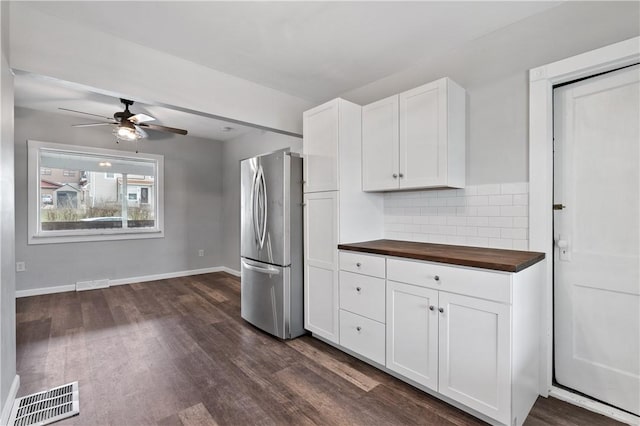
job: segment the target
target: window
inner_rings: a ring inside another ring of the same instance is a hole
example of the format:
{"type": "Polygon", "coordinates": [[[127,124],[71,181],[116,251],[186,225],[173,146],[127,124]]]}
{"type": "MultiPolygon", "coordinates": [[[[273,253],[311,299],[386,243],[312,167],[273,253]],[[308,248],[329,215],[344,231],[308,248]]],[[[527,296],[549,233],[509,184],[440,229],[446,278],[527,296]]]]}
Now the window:
{"type": "Polygon", "coordinates": [[[29,161],[28,165],[29,175],[29,244],[163,237],[163,157],[158,155],[133,153],[120,151],[32,141],[28,141],[29,161]],[[44,170],[50,170],[46,180],[40,177],[44,170]]]}

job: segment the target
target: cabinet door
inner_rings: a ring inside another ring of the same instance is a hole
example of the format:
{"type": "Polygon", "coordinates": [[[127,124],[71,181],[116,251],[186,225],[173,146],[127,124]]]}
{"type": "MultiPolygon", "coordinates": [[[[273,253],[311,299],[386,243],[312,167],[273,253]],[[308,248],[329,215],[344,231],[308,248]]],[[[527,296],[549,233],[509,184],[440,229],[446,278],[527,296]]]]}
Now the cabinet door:
{"type": "Polygon", "coordinates": [[[400,144],[400,188],[411,188],[435,186],[445,186],[447,182],[447,90],[446,79],[442,79],[399,94],[399,105],[400,127],[399,132],[400,144]]]}
{"type": "Polygon", "coordinates": [[[337,191],[319,193],[305,194],[304,227],[304,298],[305,328],[313,333],[332,341],[338,344],[338,261],[337,252],[338,214],[337,191]]]}
{"type": "Polygon", "coordinates": [[[386,346],[386,367],[432,389],[437,390],[438,380],[438,291],[390,281],[387,281],[387,292],[386,301],[387,305],[386,316],[387,341],[386,346]]]}
{"type": "Polygon", "coordinates": [[[510,352],[510,307],[503,304],[445,292],[439,292],[439,307],[442,311],[439,315],[439,392],[459,402],[505,424],[510,424],[511,365],[510,352]]]}
{"type": "Polygon", "coordinates": [[[399,112],[398,95],[394,95],[363,107],[362,112],[362,151],[363,191],[374,191],[395,189],[399,188],[399,141],[398,116],[399,112]]]}
{"type": "Polygon", "coordinates": [[[305,112],[303,116],[303,139],[304,171],[304,192],[338,191],[338,150],[339,128],[339,98],[331,101],[305,112]]]}

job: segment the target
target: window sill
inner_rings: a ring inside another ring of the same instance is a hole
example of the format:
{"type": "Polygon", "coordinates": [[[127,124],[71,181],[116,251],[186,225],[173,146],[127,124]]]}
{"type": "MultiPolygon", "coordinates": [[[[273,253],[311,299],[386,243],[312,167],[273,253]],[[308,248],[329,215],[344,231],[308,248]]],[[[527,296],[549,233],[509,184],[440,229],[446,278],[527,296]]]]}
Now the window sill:
{"type": "Polygon", "coordinates": [[[102,241],[101,242],[109,241],[158,238],[164,238],[164,231],[160,230],[155,230],[143,231],[137,230],[132,232],[104,233],[94,233],[78,235],[71,235],[67,234],[63,235],[33,235],[29,237],[28,244],[31,245],[65,243],[90,242],[102,241]]]}

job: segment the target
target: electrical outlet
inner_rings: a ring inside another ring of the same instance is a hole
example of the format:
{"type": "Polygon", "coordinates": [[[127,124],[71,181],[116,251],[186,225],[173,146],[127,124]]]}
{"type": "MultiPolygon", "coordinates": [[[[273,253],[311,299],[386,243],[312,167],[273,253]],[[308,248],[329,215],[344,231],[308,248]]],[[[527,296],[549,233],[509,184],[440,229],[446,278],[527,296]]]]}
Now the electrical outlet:
{"type": "Polygon", "coordinates": [[[16,272],[22,272],[26,271],[26,266],[25,262],[21,261],[20,262],[16,262],[16,272]]]}
{"type": "Polygon", "coordinates": [[[204,251],[205,250],[202,249],[198,250],[198,255],[199,257],[203,257],[204,255],[204,251]]]}

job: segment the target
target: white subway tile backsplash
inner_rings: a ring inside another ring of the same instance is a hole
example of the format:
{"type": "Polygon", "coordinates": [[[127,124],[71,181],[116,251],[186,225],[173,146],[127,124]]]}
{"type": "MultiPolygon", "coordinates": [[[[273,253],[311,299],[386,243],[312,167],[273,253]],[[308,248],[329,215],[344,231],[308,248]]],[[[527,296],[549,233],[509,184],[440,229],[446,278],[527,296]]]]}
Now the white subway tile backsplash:
{"type": "Polygon", "coordinates": [[[513,246],[512,248],[516,250],[528,250],[528,240],[513,240],[513,246]]]}
{"type": "Polygon", "coordinates": [[[489,205],[505,206],[506,205],[513,205],[513,196],[511,195],[493,195],[489,196],[489,205]]]}
{"type": "Polygon", "coordinates": [[[517,239],[523,240],[527,238],[527,230],[523,228],[501,228],[501,236],[502,238],[517,239]]]}
{"type": "Polygon", "coordinates": [[[450,225],[463,226],[467,225],[467,217],[463,216],[451,216],[447,217],[447,224],[450,225]]]}
{"type": "Polygon", "coordinates": [[[501,185],[501,194],[528,194],[528,183],[507,183],[501,185]]]}
{"type": "Polygon", "coordinates": [[[384,195],[385,238],[426,242],[526,250],[528,246],[528,183],[507,183],[469,186],[463,189],[446,189],[388,193],[384,195]]]}
{"type": "Polygon", "coordinates": [[[477,236],[478,232],[478,227],[470,226],[458,226],[457,229],[457,233],[458,235],[467,236],[477,236]]]}
{"type": "Polygon", "coordinates": [[[489,195],[500,194],[502,193],[500,184],[484,184],[486,185],[481,185],[477,186],[477,194],[480,195],[489,195]]]}
{"type": "Polygon", "coordinates": [[[483,237],[497,238],[500,237],[500,228],[482,227],[478,227],[478,236],[483,237]]]}
{"type": "Polygon", "coordinates": [[[480,226],[484,226],[485,227],[489,225],[489,218],[487,217],[482,217],[479,216],[475,217],[468,217],[467,220],[467,225],[472,226],[476,226],[476,227],[480,226]]]}
{"type": "Polygon", "coordinates": [[[523,217],[528,216],[528,210],[527,206],[500,206],[500,215],[502,216],[523,217]]]}
{"type": "Polygon", "coordinates": [[[429,224],[439,225],[443,225],[446,224],[447,218],[446,216],[430,216],[429,219],[429,224]]]}
{"type": "Polygon", "coordinates": [[[514,217],[513,220],[513,227],[522,228],[528,228],[528,217],[514,217]]]}
{"type": "Polygon", "coordinates": [[[477,207],[477,212],[478,216],[500,216],[500,206],[481,206],[477,207]]]}
{"type": "Polygon", "coordinates": [[[488,226],[493,227],[499,228],[506,227],[513,227],[513,217],[504,217],[500,216],[502,217],[490,217],[488,221],[488,226]]]}
{"type": "Polygon", "coordinates": [[[470,206],[485,206],[489,204],[489,197],[487,196],[470,196],[465,198],[467,198],[467,205],[470,206]]]}
{"type": "Polygon", "coordinates": [[[513,195],[513,205],[523,205],[527,206],[529,204],[528,202],[528,198],[529,200],[528,194],[517,194],[513,195]]]}

